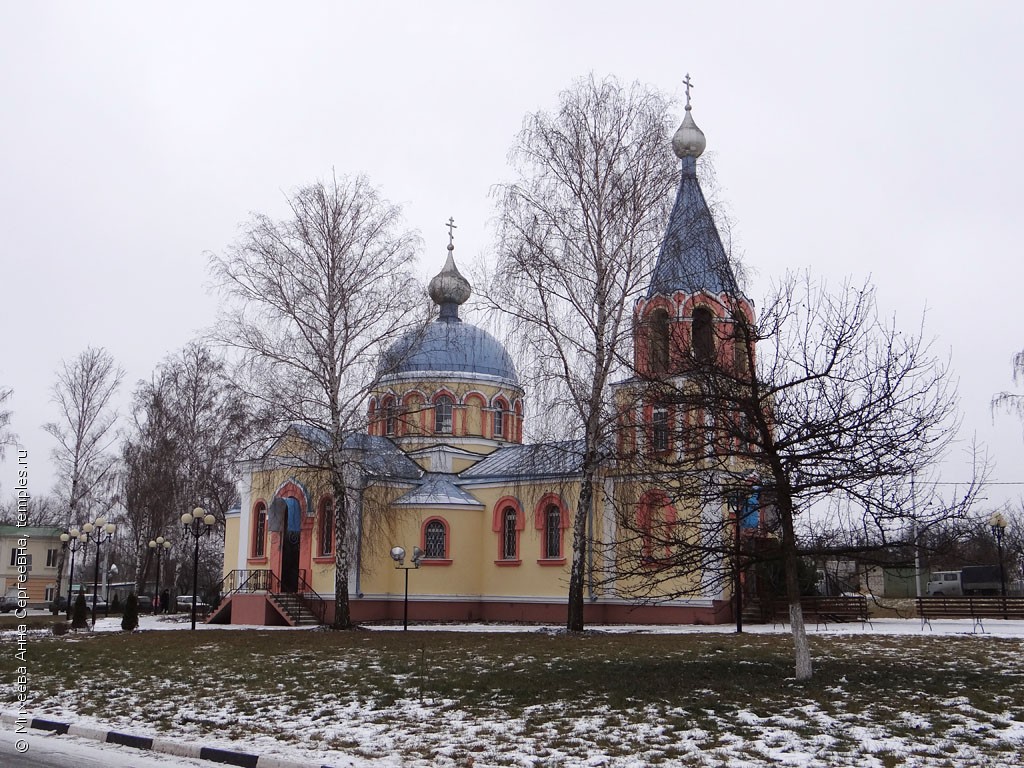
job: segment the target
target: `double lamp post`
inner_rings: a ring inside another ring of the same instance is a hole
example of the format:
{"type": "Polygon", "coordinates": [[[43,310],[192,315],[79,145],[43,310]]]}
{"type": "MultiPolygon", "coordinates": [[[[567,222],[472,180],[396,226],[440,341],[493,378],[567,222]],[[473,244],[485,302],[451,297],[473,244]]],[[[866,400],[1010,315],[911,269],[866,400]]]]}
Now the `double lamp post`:
{"type": "Polygon", "coordinates": [[[216,521],[215,515],[206,513],[202,507],[197,507],[190,513],[186,512],[180,518],[186,536],[191,536],[194,540],[193,579],[191,614],[191,631],[195,630],[196,624],[199,545],[201,538],[209,534],[216,521]]]}

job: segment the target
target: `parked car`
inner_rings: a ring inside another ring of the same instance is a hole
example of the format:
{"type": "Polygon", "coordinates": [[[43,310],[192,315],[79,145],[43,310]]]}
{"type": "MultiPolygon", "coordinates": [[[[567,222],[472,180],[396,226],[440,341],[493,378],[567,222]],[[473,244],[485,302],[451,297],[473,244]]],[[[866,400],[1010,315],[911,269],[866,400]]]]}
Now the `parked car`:
{"type": "Polygon", "coordinates": [[[139,613],[153,613],[153,597],[149,595],[137,595],[137,604],[139,613]]]}
{"type": "Polygon", "coordinates": [[[19,607],[19,594],[16,589],[10,591],[1,598],[0,599],[0,612],[7,613],[11,612],[19,607]]]}
{"type": "MultiPolygon", "coordinates": [[[[108,608],[108,602],[101,596],[97,596],[96,599],[95,608],[97,612],[106,612],[108,608]]],[[[93,594],[85,594],[85,603],[87,611],[91,612],[93,608],[93,594]]],[[[77,600],[77,595],[75,599],[77,600]]]]}
{"type": "MultiPolygon", "coordinates": [[[[178,612],[192,612],[192,595],[181,595],[176,598],[178,612]]],[[[210,610],[210,605],[198,598],[195,605],[197,613],[204,613],[210,610]]]]}

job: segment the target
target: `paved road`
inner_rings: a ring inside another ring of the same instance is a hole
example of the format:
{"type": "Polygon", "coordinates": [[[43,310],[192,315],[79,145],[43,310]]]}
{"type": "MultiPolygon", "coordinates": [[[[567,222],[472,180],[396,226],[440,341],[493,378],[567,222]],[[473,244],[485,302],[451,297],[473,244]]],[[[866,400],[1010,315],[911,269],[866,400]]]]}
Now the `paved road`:
{"type": "Polygon", "coordinates": [[[24,735],[14,734],[14,726],[5,723],[0,728],[0,765],[4,768],[178,768],[210,768],[213,763],[169,756],[147,751],[113,745],[104,745],[84,739],[67,736],[58,736],[31,729],[24,735]],[[18,752],[17,743],[20,739],[28,743],[28,752],[18,752]]]}

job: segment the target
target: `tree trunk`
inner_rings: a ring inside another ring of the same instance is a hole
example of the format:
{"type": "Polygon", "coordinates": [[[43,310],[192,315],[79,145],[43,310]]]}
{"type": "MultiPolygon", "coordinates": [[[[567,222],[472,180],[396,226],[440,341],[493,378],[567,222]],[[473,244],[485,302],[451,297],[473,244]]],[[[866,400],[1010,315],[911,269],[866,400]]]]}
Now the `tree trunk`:
{"type": "Polygon", "coordinates": [[[348,495],[342,467],[335,467],[333,474],[335,541],[335,611],[332,629],[352,629],[349,599],[348,582],[351,559],[348,546],[348,516],[349,510],[348,495]]]}
{"type": "Polygon", "coordinates": [[[586,578],[587,536],[587,524],[593,502],[593,480],[595,471],[588,460],[584,465],[579,498],[573,522],[573,546],[568,595],[567,628],[569,632],[581,632],[584,628],[584,590],[586,578]]]}
{"type": "Polygon", "coordinates": [[[798,682],[811,679],[813,672],[810,650],[801,608],[797,549],[791,508],[788,503],[782,503],[778,505],[783,532],[782,549],[787,595],[789,605],[791,626],[794,644],[795,662],[795,675],[798,682]]]}

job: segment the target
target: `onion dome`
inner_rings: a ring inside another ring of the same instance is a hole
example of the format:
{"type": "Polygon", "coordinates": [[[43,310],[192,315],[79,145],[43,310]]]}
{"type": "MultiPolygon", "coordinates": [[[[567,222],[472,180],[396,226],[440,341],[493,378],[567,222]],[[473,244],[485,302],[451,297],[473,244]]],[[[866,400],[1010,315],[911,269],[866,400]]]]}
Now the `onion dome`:
{"type": "Polygon", "coordinates": [[[453,244],[449,242],[447,259],[440,273],[433,277],[428,286],[428,291],[431,298],[440,308],[440,320],[448,322],[460,322],[458,315],[458,307],[467,301],[471,294],[471,285],[460,273],[455,264],[453,254],[454,248],[453,244]]]}
{"type": "Polygon", "coordinates": [[[494,379],[518,387],[518,379],[514,365],[505,347],[486,331],[460,319],[457,308],[471,296],[471,285],[455,266],[451,233],[454,223],[449,220],[450,238],[446,262],[440,273],[431,280],[428,287],[429,296],[440,308],[439,318],[423,327],[407,333],[384,353],[378,372],[383,377],[437,377],[446,374],[494,379]]]}
{"type": "Polygon", "coordinates": [[[700,156],[706,148],[706,139],[704,134],[692,118],[691,108],[688,102],[683,121],[673,136],[672,141],[672,147],[677,157],[682,158],[690,157],[695,158],[700,156]]]}

